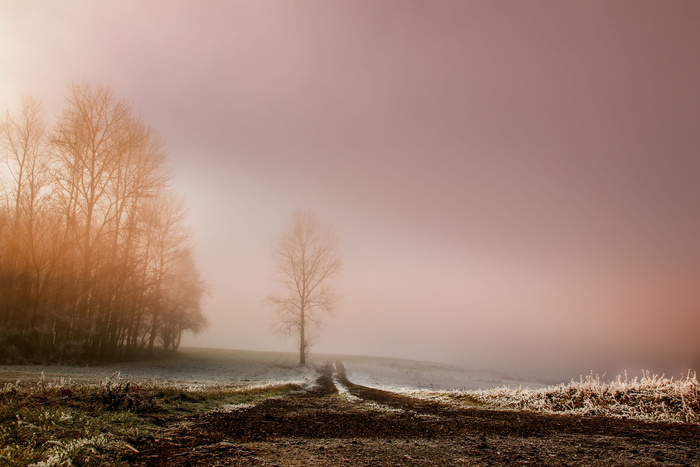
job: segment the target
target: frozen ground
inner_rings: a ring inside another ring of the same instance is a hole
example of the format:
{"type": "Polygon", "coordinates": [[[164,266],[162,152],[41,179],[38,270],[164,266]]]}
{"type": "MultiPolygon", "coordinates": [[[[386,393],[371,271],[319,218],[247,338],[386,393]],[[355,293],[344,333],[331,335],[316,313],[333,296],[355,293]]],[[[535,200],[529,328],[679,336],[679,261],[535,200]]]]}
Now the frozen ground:
{"type": "MultiPolygon", "coordinates": [[[[298,354],[292,353],[268,352],[193,348],[183,348],[174,356],[162,359],[89,366],[67,366],[47,365],[43,366],[9,365],[0,366],[0,384],[20,380],[24,382],[37,382],[43,372],[46,380],[50,381],[56,378],[72,379],[77,382],[99,382],[119,371],[122,380],[141,381],[206,386],[216,385],[233,386],[291,382],[310,385],[318,374],[311,368],[300,367],[297,363],[298,354]]],[[[533,379],[515,377],[495,372],[470,370],[451,365],[405,360],[371,357],[315,355],[309,359],[312,364],[321,364],[328,360],[341,359],[346,367],[349,380],[357,384],[380,388],[402,390],[419,389],[437,391],[485,389],[504,386],[538,388],[545,385],[533,379]]]]}
{"type": "Polygon", "coordinates": [[[541,388],[552,383],[522,376],[516,376],[485,370],[472,370],[457,366],[435,363],[396,359],[368,357],[346,357],[342,360],[347,372],[348,379],[355,384],[389,390],[409,390],[416,389],[436,391],[468,390],[485,389],[507,386],[514,388],[520,387],[541,388]]]}
{"type": "Polygon", "coordinates": [[[311,369],[299,367],[296,363],[297,355],[289,353],[193,348],[183,348],[177,355],[161,359],[87,366],[31,365],[0,365],[0,384],[17,380],[34,382],[41,378],[42,371],[46,380],[57,378],[69,378],[78,382],[98,382],[118,372],[124,380],[207,386],[219,385],[232,386],[291,382],[305,384],[312,383],[317,374],[311,369]]]}

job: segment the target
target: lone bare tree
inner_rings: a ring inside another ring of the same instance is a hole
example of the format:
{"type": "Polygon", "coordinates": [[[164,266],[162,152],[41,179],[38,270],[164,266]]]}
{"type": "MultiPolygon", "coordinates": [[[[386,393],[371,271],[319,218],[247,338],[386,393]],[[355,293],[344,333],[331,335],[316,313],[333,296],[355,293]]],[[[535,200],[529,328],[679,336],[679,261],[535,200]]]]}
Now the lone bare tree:
{"type": "Polygon", "coordinates": [[[274,308],[277,314],[274,324],[274,332],[290,335],[298,333],[299,363],[304,365],[311,342],[311,335],[309,325],[320,327],[323,314],[332,314],[339,297],[330,285],[329,280],[338,275],[342,268],[342,261],[337,252],[339,242],[339,238],[332,225],[321,223],[313,211],[295,211],[286,229],[276,243],[273,255],[277,265],[278,281],[285,287],[285,293],[267,296],[267,303],[274,308]]]}

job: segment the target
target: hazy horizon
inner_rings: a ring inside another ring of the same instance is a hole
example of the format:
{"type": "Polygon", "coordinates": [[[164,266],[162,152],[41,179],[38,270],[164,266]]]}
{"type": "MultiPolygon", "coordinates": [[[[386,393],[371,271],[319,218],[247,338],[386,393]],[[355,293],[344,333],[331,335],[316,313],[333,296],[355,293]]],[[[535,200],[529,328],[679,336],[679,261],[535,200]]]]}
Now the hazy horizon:
{"type": "Polygon", "coordinates": [[[344,269],[334,285],[343,298],[311,352],[408,358],[569,379],[590,372],[616,374],[626,369],[634,377],[644,368],[674,376],[688,369],[700,370],[700,182],[700,27],[700,3],[685,0],[608,2],[390,1],[85,2],[81,0],[0,2],[0,104],[14,110],[24,94],[42,100],[49,121],[61,112],[70,82],[110,86],[118,97],[127,99],[163,142],[174,175],[172,186],[189,204],[196,264],[209,289],[202,306],[211,326],[200,335],[186,337],[181,345],[252,350],[295,351],[295,342],[269,333],[273,314],[263,299],[275,289],[271,247],[295,209],[311,209],[339,233],[344,269]]]}

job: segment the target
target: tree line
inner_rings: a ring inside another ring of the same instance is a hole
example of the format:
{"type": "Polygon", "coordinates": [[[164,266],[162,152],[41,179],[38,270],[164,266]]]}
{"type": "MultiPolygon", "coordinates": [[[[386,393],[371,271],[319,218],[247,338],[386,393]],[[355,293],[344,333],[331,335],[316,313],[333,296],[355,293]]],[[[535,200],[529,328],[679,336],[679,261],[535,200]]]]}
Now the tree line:
{"type": "Polygon", "coordinates": [[[184,331],[199,332],[207,325],[200,306],[204,289],[192,255],[191,234],[186,222],[187,212],[183,199],[167,190],[170,177],[162,144],[125,101],[118,98],[110,88],[78,83],[69,87],[64,108],[52,126],[47,126],[40,102],[25,97],[16,111],[8,111],[0,121],[0,359],[40,361],[89,361],[127,359],[153,353],[155,348],[177,349],[184,331]]]}

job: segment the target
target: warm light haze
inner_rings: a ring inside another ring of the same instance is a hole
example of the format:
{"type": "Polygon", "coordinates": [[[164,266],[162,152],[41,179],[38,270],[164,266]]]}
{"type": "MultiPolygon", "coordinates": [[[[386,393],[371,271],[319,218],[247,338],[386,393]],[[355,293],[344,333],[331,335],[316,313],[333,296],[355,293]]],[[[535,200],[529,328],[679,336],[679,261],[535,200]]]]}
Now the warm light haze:
{"type": "Polygon", "coordinates": [[[385,356],[459,364],[471,368],[515,372],[566,381],[582,374],[652,371],[674,376],[700,366],[700,1],[371,1],[367,0],[249,1],[0,1],[0,106],[14,112],[25,95],[42,101],[48,127],[54,127],[64,111],[70,84],[87,83],[112,89],[156,135],[167,158],[171,189],[182,197],[190,212],[192,256],[207,289],[200,308],[210,325],[200,335],[184,334],[182,346],[295,351],[295,340],[272,333],[274,313],[264,299],[276,290],[273,245],[295,210],[310,210],[337,232],[343,271],[331,283],[341,297],[311,353],[385,356]]]}

